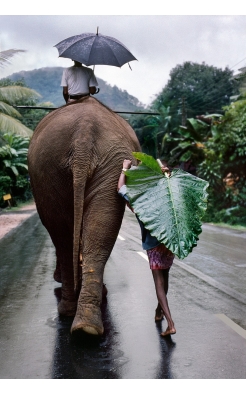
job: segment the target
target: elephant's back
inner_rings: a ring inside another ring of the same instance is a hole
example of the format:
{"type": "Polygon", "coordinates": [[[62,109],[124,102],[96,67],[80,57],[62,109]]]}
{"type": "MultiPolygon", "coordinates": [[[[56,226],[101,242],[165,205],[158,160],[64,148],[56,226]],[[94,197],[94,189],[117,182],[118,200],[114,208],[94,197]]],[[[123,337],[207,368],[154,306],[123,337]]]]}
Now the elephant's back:
{"type": "Polygon", "coordinates": [[[135,148],[136,152],[141,149],[135,133],[129,124],[122,118],[97,100],[92,97],[88,97],[77,102],[60,108],[54,111],[43,118],[35,130],[30,144],[29,153],[29,160],[40,158],[47,162],[47,156],[50,157],[50,162],[54,161],[58,162],[63,158],[71,156],[77,141],[87,146],[89,150],[96,147],[102,150],[104,145],[107,150],[116,145],[126,147],[130,146],[135,148]]]}

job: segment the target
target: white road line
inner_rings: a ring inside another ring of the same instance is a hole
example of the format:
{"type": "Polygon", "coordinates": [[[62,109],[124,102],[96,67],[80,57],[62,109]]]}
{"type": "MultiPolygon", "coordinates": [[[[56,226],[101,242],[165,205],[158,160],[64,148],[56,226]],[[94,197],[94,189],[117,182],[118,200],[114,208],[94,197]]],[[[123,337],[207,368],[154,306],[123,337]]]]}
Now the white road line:
{"type": "Polygon", "coordinates": [[[121,236],[119,234],[118,237],[120,240],[124,240],[126,239],[121,236]]]}
{"type": "Polygon", "coordinates": [[[194,275],[216,288],[230,296],[236,299],[242,303],[246,304],[246,297],[241,293],[217,281],[211,277],[192,267],[185,263],[180,261],[176,258],[175,257],[174,262],[175,264],[183,269],[184,269],[194,275]]]}
{"type": "Polygon", "coordinates": [[[246,264],[241,264],[237,265],[234,266],[238,267],[245,267],[246,269],[246,264]]]}
{"type": "Polygon", "coordinates": [[[148,261],[148,256],[143,252],[136,252],[146,260],[148,261]]]}
{"type": "Polygon", "coordinates": [[[225,315],[223,314],[215,314],[215,316],[216,316],[227,325],[236,332],[242,337],[245,339],[246,339],[246,330],[245,330],[230,319],[225,315]]]}

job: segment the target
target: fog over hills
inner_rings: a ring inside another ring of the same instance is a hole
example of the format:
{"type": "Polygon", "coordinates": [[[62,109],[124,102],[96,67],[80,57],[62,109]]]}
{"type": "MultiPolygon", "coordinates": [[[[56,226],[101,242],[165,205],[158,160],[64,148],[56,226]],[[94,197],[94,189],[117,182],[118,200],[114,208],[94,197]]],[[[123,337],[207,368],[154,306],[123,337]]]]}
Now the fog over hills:
{"type": "MultiPolygon", "coordinates": [[[[8,76],[11,80],[16,81],[23,79],[29,88],[36,90],[41,96],[40,102],[51,102],[56,108],[66,103],[65,102],[62,93],[62,87],[60,86],[62,74],[64,68],[60,67],[46,67],[44,68],[36,69],[29,71],[21,71],[8,76]]],[[[94,96],[113,110],[118,111],[135,111],[143,110],[145,106],[135,97],[128,94],[126,90],[121,90],[116,86],[112,86],[103,80],[97,77],[97,80],[100,88],[100,92],[94,96]]]]}

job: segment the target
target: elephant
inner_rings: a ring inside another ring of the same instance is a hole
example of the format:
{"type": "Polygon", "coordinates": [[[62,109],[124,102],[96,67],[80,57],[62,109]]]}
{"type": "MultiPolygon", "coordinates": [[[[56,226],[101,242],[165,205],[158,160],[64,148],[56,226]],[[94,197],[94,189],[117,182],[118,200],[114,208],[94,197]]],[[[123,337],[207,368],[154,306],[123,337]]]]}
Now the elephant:
{"type": "Polygon", "coordinates": [[[125,201],[117,194],[117,182],[122,169],[123,159],[128,158],[135,162],[132,151],[142,151],[136,134],[127,121],[92,96],[82,98],[76,102],[62,106],[45,116],[36,127],[30,142],[28,154],[28,166],[31,186],[38,213],[42,223],[47,230],[50,236],[56,251],[56,269],[54,273],[54,279],[60,278],[62,295],[61,299],[58,305],[58,314],[73,317],[70,333],[86,333],[92,335],[101,336],[104,331],[101,313],[104,268],[116,241],[121,225],[125,208],[125,201]]]}

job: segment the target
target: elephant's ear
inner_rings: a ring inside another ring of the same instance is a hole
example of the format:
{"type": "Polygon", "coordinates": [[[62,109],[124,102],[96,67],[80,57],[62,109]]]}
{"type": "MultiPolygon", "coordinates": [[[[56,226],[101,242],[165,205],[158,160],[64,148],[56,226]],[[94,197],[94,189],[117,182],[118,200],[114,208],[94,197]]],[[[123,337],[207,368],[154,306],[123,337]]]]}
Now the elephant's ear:
{"type": "Polygon", "coordinates": [[[141,161],[139,166],[126,172],[126,178],[127,194],[134,211],[150,232],[154,236],[177,256],[181,259],[185,258],[197,244],[198,236],[202,231],[202,224],[201,220],[207,207],[207,188],[209,184],[205,181],[186,172],[180,169],[174,169],[169,178],[166,174],[163,174],[156,160],[148,155],[141,153],[133,153],[134,156],[141,161]]]}

